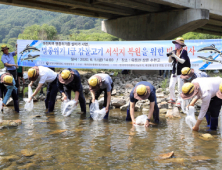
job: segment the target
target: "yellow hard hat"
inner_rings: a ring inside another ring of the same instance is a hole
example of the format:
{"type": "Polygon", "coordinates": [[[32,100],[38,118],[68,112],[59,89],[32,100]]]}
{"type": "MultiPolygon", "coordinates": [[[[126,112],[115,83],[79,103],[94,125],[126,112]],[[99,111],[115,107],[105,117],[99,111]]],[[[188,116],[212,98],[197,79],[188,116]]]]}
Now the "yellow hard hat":
{"type": "Polygon", "coordinates": [[[184,38],[180,37],[179,36],[176,40],[181,42],[184,43],[184,38]]]}
{"type": "Polygon", "coordinates": [[[194,90],[194,84],[190,83],[185,83],[182,87],[182,92],[185,94],[191,94],[194,90]]]}
{"type": "Polygon", "coordinates": [[[137,94],[141,96],[141,95],[145,95],[147,93],[147,89],[145,85],[138,85],[136,89],[137,94]]]}
{"type": "Polygon", "coordinates": [[[63,70],[61,74],[62,79],[64,79],[65,80],[70,78],[71,76],[71,72],[68,70],[63,70]]]}
{"type": "Polygon", "coordinates": [[[98,78],[97,77],[93,77],[89,79],[88,82],[90,86],[95,87],[98,83],[98,78]]]}
{"type": "Polygon", "coordinates": [[[222,92],[222,82],[219,87],[220,92],[222,92]]]}
{"type": "Polygon", "coordinates": [[[4,44],[0,47],[3,48],[4,48],[8,46],[4,44]]]}
{"type": "Polygon", "coordinates": [[[4,83],[8,84],[12,84],[13,80],[13,77],[9,75],[6,75],[6,77],[5,75],[3,79],[4,83]]]}
{"type": "Polygon", "coordinates": [[[33,77],[35,76],[36,72],[37,71],[33,68],[30,68],[28,71],[28,77],[32,78],[33,77]]]}
{"type": "Polygon", "coordinates": [[[189,67],[184,67],[181,71],[182,75],[186,75],[190,74],[191,70],[189,67]]]}

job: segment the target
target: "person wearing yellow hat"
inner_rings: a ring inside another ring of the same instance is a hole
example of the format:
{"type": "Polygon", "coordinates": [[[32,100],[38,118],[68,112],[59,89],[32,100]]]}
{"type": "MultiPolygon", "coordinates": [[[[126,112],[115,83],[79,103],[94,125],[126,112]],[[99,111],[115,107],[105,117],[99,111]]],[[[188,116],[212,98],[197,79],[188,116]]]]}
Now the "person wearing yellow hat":
{"type": "Polygon", "coordinates": [[[183,83],[182,79],[180,77],[182,68],[191,66],[187,51],[182,47],[187,46],[184,44],[184,40],[182,37],[178,37],[175,41],[172,41],[173,44],[175,44],[175,49],[177,50],[173,50],[170,54],[168,60],[170,64],[171,62],[173,66],[172,73],[170,80],[169,88],[170,94],[170,98],[168,102],[168,103],[177,104],[175,105],[179,107],[181,106],[181,104],[182,100],[180,96],[183,83]],[[179,94],[178,96],[177,103],[176,103],[175,88],[176,83],[178,83],[178,90],[179,94]]]}
{"type": "Polygon", "coordinates": [[[59,73],[58,78],[57,84],[59,91],[62,95],[63,96],[63,100],[67,100],[67,99],[71,100],[71,91],[74,91],[75,93],[75,99],[73,99],[77,102],[79,101],[81,109],[81,112],[86,113],[86,103],[85,98],[83,94],[83,87],[82,87],[80,75],[78,71],[77,70],[68,68],[64,70],[59,73]]]}
{"type": "MultiPolygon", "coordinates": [[[[1,46],[1,50],[3,53],[1,60],[4,65],[7,69],[7,70],[13,77],[16,83],[16,87],[18,87],[17,71],[17,69],[18,65],[16,64],[15,63],[14,58],[17,54],[17,51],[11,52],[9,52],[9,47],[8,49],[7,44],[6,46],[5,44],[1,46]]],[[[17,48],[17,45],[16,46],[17,48]]]]}
{"type": "Polygon", "coordinates": [[[91,93],[92,99],[91,98],[89,106],[97,100],[99,100],[98,99],[102,92],[104,92],[104,100],[103,107],[107,108],[106,109],[106,116],[105,114],[104,119],[108,119],[110,106],[111,98],[111,94],[114,86],[113,83],[112,78],[107,74],[96,74],[94,75],[88,79],[89,89],[91,93]]]}
{"type": "Polygon", "coordinates": [[[14,108],[17,113],[19,113],[19,104],[18,100],[17,89],[15,85],[16,85],[15,81],[12,75],[8,73],[2,73],[4,74],[0,74],[0,95],[1,101],[4,95],[3,103],[3,107],[4,105],[5,107],[8,100],[10,97],[11,96],[12,96],[14,104],[14,108]]]}
{"type": "Polygon", "coordinates": [[[194,127],[193,128],[194,132],[199,130],[199,126],[206,115],[209,115],[205,118],[207,119],[207,123],[210,128],[210,130],[216,130],[218,125],[218,118],[220,110],[221,107],[218,107],[218,103],[221,103],[221,99],[219,99],[215,94],[219,91],[219,87],[222,81],[222,78],[218,77],[207,77],[205,78],[198,78],[194,79],[191,83],[189,82],[184,84],[182,88],[182,92],[181,97],[184,99],[189,99],[193,98],[189,105],[187,106],[194,106],[196,102],[200,99],[202,100],[201,108],[199,114],[198,119],[194,127]]]}
{"type": "Polygon", "coordinates": [[[151,117],[153,116],[155,123],[159,123],[159,109],[157,105],[156,94],[156,90],[154,86],[150,83],[145,81],[140,81],[142,82],[137,83],[130,93],[130,103],[127,109],[127,112],[126,121],[132,121],[134,125],[136,122],[135,123],[134,113],[135,105],[138,100],[144,100],[148,99],[150,102],[150,106],[148,116],[148,118],[145,124],[146,128],[147,126],[148,128],[151,117]]]}
{"type": "Polygon", "coordinates": [[[204,72],[197,70],[197,71],[188,67],[184,67],[181,71],[181,76],[179,76],[183,79],[184,83],[186,82],[190,82],[196,78],[205,77],[209,77],[206,72],[204,72]]]}
{"type": "Polygon", "coordinates": [[[34,96],[40,91],[42,86],[44,83],[48,83],[46,99],[45,100],[45,105],[48,110],[46,113],[53,112],[54,110],[55,103],[58,90],[57,83],[57,73],[56,73],[51,69],[47,67],[40,66],[36,66],[31,68],[28,70],[28,79],[32,82],[28,85],[31,86],[32,86],[34,82],[35,81],[39,78],[40,78],[39,83],[36,89],[32,95],[29,99],[29,103],[33,97],[34,96]]]}

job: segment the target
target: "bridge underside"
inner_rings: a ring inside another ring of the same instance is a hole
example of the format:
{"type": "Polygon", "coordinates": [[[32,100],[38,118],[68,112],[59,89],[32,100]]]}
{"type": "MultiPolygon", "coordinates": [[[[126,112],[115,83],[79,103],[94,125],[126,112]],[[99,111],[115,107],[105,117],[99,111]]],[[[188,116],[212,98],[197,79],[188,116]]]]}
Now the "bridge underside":
{"type": "Polygon", "coordinates": [[[190,31],[212,34],[222,36],[222,11],[220,8],[222,5],[222,0],[216,0],[212,1],[206,0],[46,0],[0,0],[0,3],[8,5],[12,5],[51,11],[99,18],[106,19],[103,23],[102,27],[103,31],[124,39],[127,40],[142,40],[165,39],[170,39],[190,31]]]}

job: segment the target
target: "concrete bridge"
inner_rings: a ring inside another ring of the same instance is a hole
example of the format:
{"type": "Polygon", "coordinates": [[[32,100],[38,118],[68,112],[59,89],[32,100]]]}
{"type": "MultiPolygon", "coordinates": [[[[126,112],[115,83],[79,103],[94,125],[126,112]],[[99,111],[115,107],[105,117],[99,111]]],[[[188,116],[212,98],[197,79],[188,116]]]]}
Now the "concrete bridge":
{"type": "Polygon", "coordinates": [[[172,39],[187,32],[192,31],[217,35],[222,35],[222,11],[220,7],[222,7],[222,0],[0,0],[0,3],[5,4],[38,9],[80,15],[105,19],[102,23],[102,29],[103,31],[126,40],[145,40],[172,39]]]}

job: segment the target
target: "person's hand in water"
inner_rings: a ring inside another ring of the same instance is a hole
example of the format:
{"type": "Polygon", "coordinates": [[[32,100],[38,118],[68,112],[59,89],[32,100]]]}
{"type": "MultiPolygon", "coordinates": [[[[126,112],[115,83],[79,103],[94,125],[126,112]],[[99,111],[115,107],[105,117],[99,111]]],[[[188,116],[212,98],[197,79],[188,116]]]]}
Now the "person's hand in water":
{"type": "Polygon", "coordinates": [[[149,125],[149,121],[147,119],[146,122],[144,125],[146,127],[150,126],[149,125]]]}
{"type": "Polygon", "coordinates": [[[194,131],[198,131],[199,129],[199,127],[195,126],[191,129],[194,131]]]}

